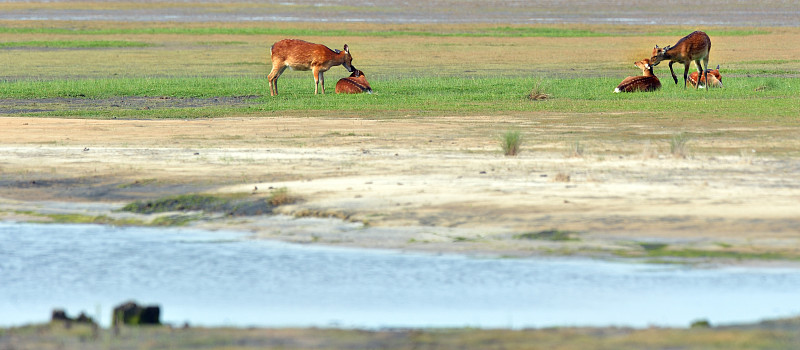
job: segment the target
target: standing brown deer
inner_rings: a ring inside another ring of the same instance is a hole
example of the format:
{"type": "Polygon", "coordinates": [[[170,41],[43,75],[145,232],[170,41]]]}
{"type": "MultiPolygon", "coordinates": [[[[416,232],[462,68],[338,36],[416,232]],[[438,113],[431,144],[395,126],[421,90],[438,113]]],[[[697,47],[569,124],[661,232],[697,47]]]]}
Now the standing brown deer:
{"type": "Polygon", "coordinates": [[[653,51],[651,59],[652,65],[655,66],[664,60],[669,60],[669,68],[676,85],[678,80],[672,66],[674,62],[679,62],[684,64],[684,88],[686,88],[686,83],[689,67],[693,60],[697,67],[699,72],[706,76],[705,69],[700,63],[701,59],[707,69],[709,58],[709,54],[711,47],[711,41],[707,34],[701,31],[696,31],[679,40],[674,46],[668,46],[664,48],[660,48],[656,45],[653,51]]]}
{"type": "Polygon", "coordinates": [[[660,82],[657,77],[653,74],[653,70],[649,60],[646,58],[633,64],[642,69],[642,76],[628,77],[621,82],[614,91],[615,93],[624,92],[647,91],[653,91],[659,89],[661,86],[660,82]]]}
{"type": "MultiPolygon", "coordinates": [[[[715,70],[706,69],[708,82],[706,85],[706,80],[700,79],[699,84],[703,87],[712,87],[721,88],[723,87],[721,75],[719,71],[719,66],[718,64],[715,70]]],[[[688,83],[694,87],[698,85],[698,81],[699,73],[694,71],[688,78],[688,83]]]]}
{"type": "Polygon", "coordinates": [[[371,94],[372,90],[364,75],[362,71],[355,69],[352,74],[348,77],[340,79],[337,83],[335,89],[335,93],[347,93],[352,94],[365,92],[371,94]]]}
{"type": "Polygon", "coordinates": [[[320,82],[322,83],[322,93],[324,94],[324,73],[332,67],[338,65],[343,65],[351,73],[354,69],[351,63],[352,59],[349,50],[348,45],[344,44],[344,51],[334,50],[322,45],[295,39],[284,39],[273,44],[270,49],[272,62],[272,70],[268,76],[271,96],[275,96],[278,94],[277,81],[280,76],[288,66],[294,70],[306,71],[311,70],[315,81],[315,94],[318,93],[320,82]]]}

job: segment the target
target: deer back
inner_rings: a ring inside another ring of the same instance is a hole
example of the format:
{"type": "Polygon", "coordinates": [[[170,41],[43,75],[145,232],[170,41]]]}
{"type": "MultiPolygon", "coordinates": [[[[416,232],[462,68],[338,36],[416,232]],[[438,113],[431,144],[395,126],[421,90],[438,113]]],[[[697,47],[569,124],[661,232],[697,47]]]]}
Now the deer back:
{"type": "Polygon", "coordinates": [[[295,70],[307,70],[318,69],[325,72],[333,66],[340,65],[344,65],[348,71],[352,71],[352,57],[350,54],[348,46],[344,44],[344,51],[332,50],[324,45],[312,43],[296,39],[284,39],[273,44],[271,48],[271,57],[274,64],[288,66],[295,70]]]}
{"type": "Polygon", "coordinates": [[[656,45],[652,53],[651,61],[654,66],[665,60],[687,63],[692,61],[701,59],[707,57],[711,47],[711,41],[707,34],[701,31],[696,31],[679,40],[675,45],[660,48],[656,45]]]}

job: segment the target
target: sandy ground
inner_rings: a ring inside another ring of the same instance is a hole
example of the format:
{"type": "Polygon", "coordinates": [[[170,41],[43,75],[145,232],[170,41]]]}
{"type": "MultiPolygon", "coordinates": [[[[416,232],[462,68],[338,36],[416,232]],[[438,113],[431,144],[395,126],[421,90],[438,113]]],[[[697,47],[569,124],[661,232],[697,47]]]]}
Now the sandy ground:
{"type": "MultiPolygon", "coordinates": [[[[667,243],[670,250],[696,249],[800,256],[800,161],[790,156],[763,156],[755,148],[764,146],[763,136],[732,141],[721,137],[702,141],[741,150],[738,154],[704,154],[695,151],[685,158],[674,158],[664,141],[627,137],[584,142],[586,150],[582,156],[570,155],[569,141],[535,141],[535,133],[552,134],[565,129],[602,135],[604,129],[642,129],[639,134],[654,132],[654,126],[624,125],[618,119],[579,124],[570,118],[539,114],[522,116],[408,117],[381,120],[343,116],[307,118],[293,116],[191,120],[80,120],[8,117],[0,119],[0,219],[32,220],[26,212],[124,216],[114,210],[135,199],[156,198],[179,193],[244,193],[254,196],[268,196],[271,189],[284,187],[301,201],[277,209],[284,217],[213,218],[193,223],[194,227],[240,229],[262,238],[354,246],[518,256],[545,254],[604,255],[615,252],[641,253],[643,242],[667,243]],[[528,140],[519,156],[503,157],[498,136],[505,123],[521,125],[528,140]],[[551,229],[574,231],[573,240],[564,242],[518,239],[514,235],[551,229]]],[[[774,142],[793,147],[792,141],[776,136],[774,142]]],[[[793,134],[772,130],[775,135],[793,134]]]]}

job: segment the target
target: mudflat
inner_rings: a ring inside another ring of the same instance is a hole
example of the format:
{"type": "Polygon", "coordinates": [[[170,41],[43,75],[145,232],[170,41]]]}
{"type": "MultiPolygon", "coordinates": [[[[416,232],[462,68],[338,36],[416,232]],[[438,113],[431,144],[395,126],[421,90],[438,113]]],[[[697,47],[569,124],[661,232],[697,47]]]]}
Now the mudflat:
{"type": "Polygon", "coordinates": [[[130,201],[185,193],[236,194],[268,197],[273,189],[284,188],[299,201],[276,209],[284,215],[327,217],[356,223],[351,231],[329,230],[324,226],[275,229],[259,223],[258,218],[217,218],[193,222],[194,227],[242,229],[264,238],[324,244],[517,256],[557,254],[648,256],[647,243],[658,243],[675,255],[685,252],[694,259],[732,262],[744,258],[793,260],[799,255],[797,202],[800,197],[800,162],[793,157],[760,154],[754,150],[766,148],[761,135],[768,132],[773,147],[797,148],[796,126],[741,128],[737,140],[713,136],[716,125],[697,123],[692,130],[712,135],[693,142],[687,157],[674,157],[669,144],[649,134],[660,121],[626,116],[576,116],[542,113],[520,115],[407,117],[378,119],[346,116],[307,117],[238,117],[184,120],[106,120],[9,117],[0,119],[3,158],[0,208],[4,219],[48,219],[25,214],[59,212],[86,215],[124,215],[115,211],[130,201]],[[490,133],[498,124],[521,125],[528,138],[519,156],[504,156],[499,147],[500,135],[490,133]],[[568,232],[570,240],[525,239],[523,234],[554,230],[568,232]],[[585,141],[580,145],[543,136],[567,132],[578,133],[585,141]],[[706,154],[707,149],[740,149],[734,154],[706,154]]]}

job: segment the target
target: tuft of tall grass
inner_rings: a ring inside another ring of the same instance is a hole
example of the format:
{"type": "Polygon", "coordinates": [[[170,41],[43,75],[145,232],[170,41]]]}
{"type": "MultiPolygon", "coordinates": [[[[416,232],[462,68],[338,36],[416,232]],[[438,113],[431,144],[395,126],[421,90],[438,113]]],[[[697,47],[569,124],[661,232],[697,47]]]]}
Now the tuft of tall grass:
{"type": "Polygon", "coordinates": [[[520,131],[516,130],[509,130],[503,134],[501,141],[501,147],[505,156],[516,156],[520,152],[520,148],[522,143],[522,135],[520,131]]]}
{"type": "Polygon", "coordinates": [[[686,158],[688,152],[688,148],[687,144],[691,138],[687,134],[682,132],[678,134],[673,135],[670,140],[670,151],[674,158],[686,158]]]}

